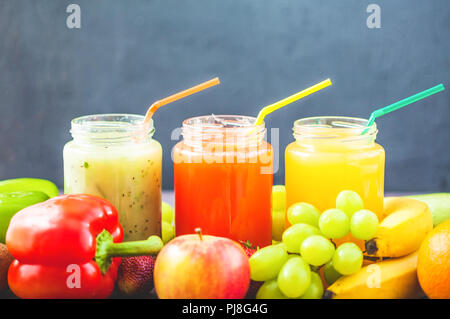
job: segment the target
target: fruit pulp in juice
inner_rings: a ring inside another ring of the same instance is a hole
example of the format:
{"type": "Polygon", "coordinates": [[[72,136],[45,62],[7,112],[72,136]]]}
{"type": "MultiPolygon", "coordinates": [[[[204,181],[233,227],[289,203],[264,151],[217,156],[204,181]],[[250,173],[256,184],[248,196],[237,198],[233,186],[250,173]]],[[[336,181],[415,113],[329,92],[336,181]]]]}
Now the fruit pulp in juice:
{"type": "Polygon", "coordinates": [[[318,140],[306,146],[294,141],[286,148],[285,159],[286,207],[298,202],[307,202],[317,207],[321,211],[336,207],[336,197],[343,190],[352,190],[358,193],[364,201],[365,208],[371,210],[380,217],[383,210],[385,153],[383,147],[375,143],[369,145],[346,143],[330,144],[326,141],[318,140]]]}
{"type": "Polygon", "coordinates": [[[217,163],[203,157],[199,160],[193,160],[197,155],[188,155],[181,141],[174,149],[174,157],[179,159],[174,163],[175,187],[175,227],[177,236],[185,234],[194,233],[195,228],[200,227],[204,234],[226,237],[239,241],[249,241],[255,246],[263,247],[271,244],[272,235],[271,214],[272,163],[272,149],[269,143],[265,153],[266,158],[270,158],[270,163],[264,162],[256,155],[242,163],[238,162],[238,156],[233,155],[224,162],[217,163]]]}
{"type": "Polygon", "coordinates": [[[64,193],[84,193],[99,196],[109,201],[118,209],[119,221],[124,230],[124,241],[143,240],[152,235],[161,235],[161,173],[162,151],[161,145],[155,140],[151,140],[143,145],[136,143],[130,143],[125,145],[109,146],[93,145],[87,148],[81,147],[72,141],[66,144],[64,151],[64,193]]]}

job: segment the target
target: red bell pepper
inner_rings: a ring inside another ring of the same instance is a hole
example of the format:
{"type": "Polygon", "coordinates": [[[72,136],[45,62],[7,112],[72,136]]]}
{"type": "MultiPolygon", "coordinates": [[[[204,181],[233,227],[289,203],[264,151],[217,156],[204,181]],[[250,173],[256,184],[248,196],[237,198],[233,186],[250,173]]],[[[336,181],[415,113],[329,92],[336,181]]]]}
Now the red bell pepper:
{"type": "Polygon", "coordinates": [[[132,256],[156,254],[162,247],[162,240],[156,236],[151,236],[148,240],[142,241],[120,243],[123,239],[123,231],[118,219],[118,214],[114,206],[105,200],[94,196],[80,194],[58,196],[41,203],[30,206],[17,213],[12,219],[6,235],[6,243],[9,251],[15,258],[9,269],[8,276],[8,282],[11,289],[16,295],[22,298],[106,298],[112,293],[117,275],[117,271],[120,260],[119,256],[132,256]]]}

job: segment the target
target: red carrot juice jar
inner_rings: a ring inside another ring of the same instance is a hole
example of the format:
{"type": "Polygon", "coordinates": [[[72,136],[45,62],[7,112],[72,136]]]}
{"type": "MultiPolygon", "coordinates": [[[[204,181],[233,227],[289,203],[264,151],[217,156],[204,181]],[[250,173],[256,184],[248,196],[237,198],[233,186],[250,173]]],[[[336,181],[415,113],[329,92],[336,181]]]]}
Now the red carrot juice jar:
{"type": "Polygon", "coordinates": [[[256,118],[245,116],[222,115],[218,116],[203,116],[186,119],[183,123],[182,134],[184,139],[173,148],[174,170],[175,202],[176,211],[175,218],[176,235],[194,233],[195,228],[200,227],[204,234],[226,237],[239,241],[249,241],[256,246],[263,247],[271,244],[272,237],[271,214],[271,194],[273,178],[273,150],[271,145],[264,140],[266,131],[265,124],[255,126],[256,118]]]}

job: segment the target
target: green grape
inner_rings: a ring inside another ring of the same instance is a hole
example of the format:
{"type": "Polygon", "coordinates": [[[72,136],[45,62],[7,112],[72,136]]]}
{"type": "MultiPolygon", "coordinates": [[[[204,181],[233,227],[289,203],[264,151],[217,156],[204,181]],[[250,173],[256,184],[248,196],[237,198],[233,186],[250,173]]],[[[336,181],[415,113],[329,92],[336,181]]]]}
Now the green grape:
{"type": "Polygon", "coordinates": [[[311,283],[306,291],[303,295],[301,295],[300,299],[321,299],[323,294],[323,286],[322,281],[319,275],[315,272],[311,272],[311,283]]]}
{"type": "Polygon", "coordinates": [[[350,229],[349,223],[349,219],[343,211],[339,209],[329,209],[322,213],[319,219],[319,227],[322,234],[329,238],[339,238],[343,237],[347,235],[350,229]]]}
{"type": "Polygon", "coordinates": [[[257,292],[256,297],[256,299],[287,299],[287,298],[281,291],[278,286],[277,279],[273,279],[268,281],[267,281],[261,286],[257,292]]]}
{"type": "Polygon", "coordinates": [[[346,213],[349,219],[350,219],[353,214],[354,213],[364,208],[363,200],[361,198],[358,193],[349,190],[345,190],[341,192],[340,192],[336,199],[336,208],[340,209],[346,213]]]}
{"type": "Polygon", "coordinates": [[[350,229],[353,236],[359,239],[363,240],[367,240],[372,239],[376,235],[378,227],[378,219],[376,215],[372,212],[368,210],[361,210],[354,213],[351,219],[350,224],[350,229]]]}
{"type": "Polygon", "coordinates": [[[285,211],[286,201],[286,193],[285,186],[283,185],[274,185],[272,188],[272,210],[275,211],[285,211]]]}
{"type": "Polygon", "coordinates": [[[161,226],[162,228],[162,238],[161,238],[164,244],[165,244],[175,237],[175,230],[173,225],[172,224],[165,221],[163,221],[161,226]]]}
{"type": "Polygon", "coordinates": [[[307,262],[311,265],[315,266],[319,266],[324,264],[331,260],[335,251],[334,245],[326,238],[320,235],[314,235],[305,239],[301,245],[300,249],[300,253],[303,258],[307,262]]]}
{"type": "Polygon", "coordinates": [[[265,247],[256,251],[249,259],[250,269],[250,275],[252,280],[259,281],[265,281],[270,280],[276,278],[281,268],[288,258],[288,256],[285,245],[281,244],[278,244],[265,247]]]}
{"type": "Polygon", "coordinates": [[[174,218],[173,209],[171,205],[165,202],[162,202],[162,207],[161,205],[162,213],[162,221],[169,222],[167,223],[172,223],[174,218]]]}
{"type": "Polygon", "coordinates": [[[284,231],[285,227],[285,211],[272,211],[272,239],[274,240],[281,241],[282,235],[284,231]]]}
{"type": "Polygon", "coordinates": [[[302,257],[296,256],[289,259],[283,266],[280,271],[278,275],[277,281],[279,288],[284,295],[290,298],[295,298],[299,297],[305,293],[311,283],[311,273],[310,266],[304,261],[302,257]]]}
{"type": "Polygon", "coordinates": [[[306,203],[297,203],[290,206],[287,212],[287,217],[290,224],[296,224],[301,223],[308,224],[313,226],[318,227],[318,223],[320,212],[313,205],[306,203]]]}
{"type": "Polygon", "coordinates": [[[299,255],[297,254],[288,254],[288,259],[286,260],[288,260],[295,257],[299,257],[299,255]]]}
{"type": "Polygon", "coordinates": [[[353,243],[349,242],[341,245],[337,248],[334,255],[332,260],[333,266],[340,274],[345,275],[349,275],[354,273],[361,269],[363,261],[363,254],[359,247],[353,243]]]}
{"type": "Polygon", "coordinates": [[[288,252],[295,253],[299,253],[300,247],[302,243],[307,237],[320,234],[319,229],[313,226],[306,224],[294,224],[284,231],[282,238],[282,242],[286,245],[288,252]]]}
{"type": "Polygon", "coordinates": [[[329,285],[333,284],[336,280],[340,278],[342,275],[338,272],[336,270],[333,266],[333,262],[331,261],[329,261],[324,267],[324,271],[323,269],[324,274],[324,278],[328,285],[329,285]]]}

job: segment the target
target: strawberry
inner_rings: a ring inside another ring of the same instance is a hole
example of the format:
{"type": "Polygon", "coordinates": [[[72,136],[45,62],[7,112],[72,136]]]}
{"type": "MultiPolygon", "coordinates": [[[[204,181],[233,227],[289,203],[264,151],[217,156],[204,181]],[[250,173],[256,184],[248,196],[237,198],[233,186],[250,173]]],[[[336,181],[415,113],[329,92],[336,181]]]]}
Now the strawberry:
{"type": "Polygon", "coordinates": [[[120,291],[124,294],[129,296],[148,295],[153,287],[153,273],[155,261],[155,257],[149,256],[140,256],[136,257],[129,257],[123,258],[119,267],[117,284],[120,291]]]}
{"type": "Polygon", "coordinates": [[[255,247],[247,240],[246,242],[242,241],[240,241],[240,243],[248,257],[250,257],[256,252],[257,248],[255,247]]]}

